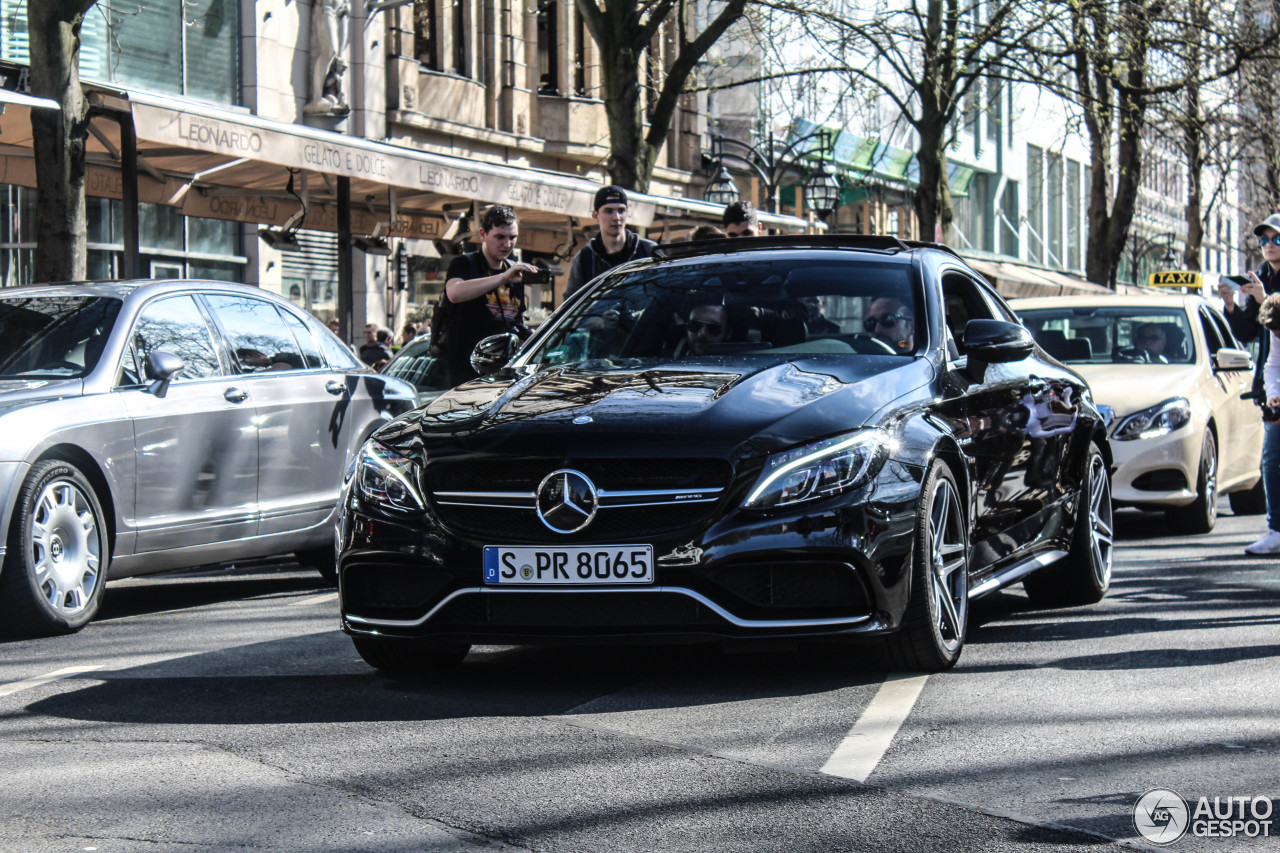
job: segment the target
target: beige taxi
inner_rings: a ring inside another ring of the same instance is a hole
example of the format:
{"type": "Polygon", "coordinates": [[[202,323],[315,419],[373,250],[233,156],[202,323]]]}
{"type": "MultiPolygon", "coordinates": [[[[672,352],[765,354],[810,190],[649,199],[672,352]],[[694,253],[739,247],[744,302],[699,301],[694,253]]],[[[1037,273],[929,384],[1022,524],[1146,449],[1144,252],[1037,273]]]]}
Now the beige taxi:
{"type": "Polygon", "coordinates": [[[1096,403],[1109,422],[1107,427],[1114,458],[1113,497],[1115,504],[1164,511],[1179,531],[1205,533],[1215,526],[1218,496],[1225,493],[1235,514],[1257,514],[1265,511],[1260,474],[1262,423],[1256,403],[1241,396],[1251,390],[1254,365],[1251,356],[1233,336],[1220,310],[1200,296],[1154,294],[1135,296],[1080,296],[1019,299],[1009,302],[1040,345],[1049,354],[1086,378],[1096,403]]]}

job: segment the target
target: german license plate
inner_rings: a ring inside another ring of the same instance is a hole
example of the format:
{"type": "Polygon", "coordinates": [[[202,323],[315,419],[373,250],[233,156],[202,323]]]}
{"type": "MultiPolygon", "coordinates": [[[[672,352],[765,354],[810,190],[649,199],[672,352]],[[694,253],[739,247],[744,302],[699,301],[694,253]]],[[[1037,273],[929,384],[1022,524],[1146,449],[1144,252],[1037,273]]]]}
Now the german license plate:
{"type": "Polygon", "coordinates": [[[506,546],[485,546],[483,550],[485,584],[555,585],[608,584],[653,584],[653,550],[651,545],[598,545],[579,547],[506,546]]]}

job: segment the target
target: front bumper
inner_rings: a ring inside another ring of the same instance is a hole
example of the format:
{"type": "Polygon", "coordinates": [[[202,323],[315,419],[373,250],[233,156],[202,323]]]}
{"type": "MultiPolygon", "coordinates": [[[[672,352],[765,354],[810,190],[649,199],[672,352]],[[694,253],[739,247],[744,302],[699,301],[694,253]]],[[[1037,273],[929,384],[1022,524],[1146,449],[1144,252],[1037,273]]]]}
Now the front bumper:
{"type": "Polygon", "coordinates": [[[1126,505],[1183,506],[1192,503],[1197,497],[1196,488],[1204,428],[1192,422],[1166,435],[1153,438],[1110,442],[1113,456],[1112,493],[1114,503],[1126,505]]]}
{"type": "Polygon", "coordinates": [[[730,498],[703,524],[649,539],[611,537],[608,543],[568,536],[563,545],[645,543],[654,545],[654,584],[639,586],[490,586],[483,583],[483,546],[527,544],[510,538],[448,529],[431,511],[415,519],[390,519],[372,512],[349,492],[339,528],[342,625],[348,634],[406,637],[448,637],[474,643],[536,642],[579,639],[748,638],[874,634],[896,628],[904,612],[919,485],[910,468],[888,464],[897,471],[863,488],[797,512],[764,514],[741,512],[730,498]]]}

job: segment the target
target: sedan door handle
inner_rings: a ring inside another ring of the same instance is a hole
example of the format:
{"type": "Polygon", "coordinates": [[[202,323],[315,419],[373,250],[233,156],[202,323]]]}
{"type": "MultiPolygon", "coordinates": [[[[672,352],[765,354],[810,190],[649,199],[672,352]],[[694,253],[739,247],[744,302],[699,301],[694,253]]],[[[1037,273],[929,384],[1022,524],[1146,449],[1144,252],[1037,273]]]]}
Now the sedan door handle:
{"type": "Polygon", "coordinates": [[[325,389],[327,392],[335,396],[339,396],[344,394],[346,390],[346,384],[341,382],[331,381],[326,384],[325,389]]]}
{"type": "Polygon", "coordinates": [[[224,397],[228,402],[237,403],[241,403],[248,399],[249,396],[247,392],[235,387],[230,387],[224,393],[224,397]]]}

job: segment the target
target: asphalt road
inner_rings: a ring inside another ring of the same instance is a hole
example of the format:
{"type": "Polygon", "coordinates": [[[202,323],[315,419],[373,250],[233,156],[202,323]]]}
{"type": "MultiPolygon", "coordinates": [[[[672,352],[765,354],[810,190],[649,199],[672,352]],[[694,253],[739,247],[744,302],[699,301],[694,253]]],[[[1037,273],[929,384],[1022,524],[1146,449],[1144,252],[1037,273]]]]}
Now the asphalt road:
{"type": "Polygon", "coordinates": [[[1159,516],[1122,512],[1113,592],[1100,606],[1035,611],[1018,588],[977,603],[969,645],[955,671],[925,678],[886,672],[865,649],[832,645],[735,648],[479,648],[454,675],[424,681],[387,679],[366,667],[336,626],[336,599],[317,577],[289,562],[260,563],[113,583],[101,619],[73,637],[0,643],[0,851],[282,850],[287,851],[889,851],[1061,851],[1116,847],[1208,851],[1278,849],[1274,838],[1184,836],[1165,849],[1138,841],[1133,808],[1144,792],[1167,787],[1196,809],[1200,798],[1249,797],[1246,809],[1274,811],[1266,828],[1280,835],[1280,561],[1242,555],[1262,521],[1224,515],[1211,536],[1172,537],[1159,516]]]}

